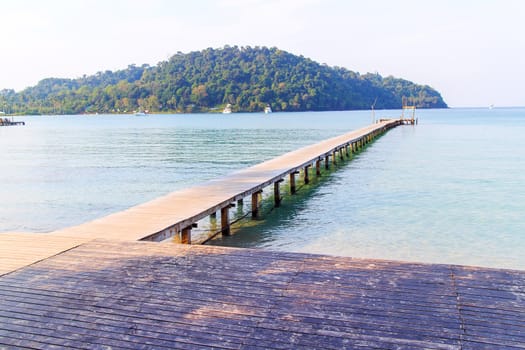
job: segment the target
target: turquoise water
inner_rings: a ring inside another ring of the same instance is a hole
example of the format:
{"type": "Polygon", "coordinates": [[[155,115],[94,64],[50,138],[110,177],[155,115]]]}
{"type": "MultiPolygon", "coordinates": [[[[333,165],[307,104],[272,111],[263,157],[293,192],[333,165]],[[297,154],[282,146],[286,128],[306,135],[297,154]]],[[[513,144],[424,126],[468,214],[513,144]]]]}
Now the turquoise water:
{"type": "Polygon", "coordinates": [[[14,119],[26,121],[26,127],[0,127],[0,145],[1,155],[0,188],[0,231],[24,231],[45,232],[77,224],[133,206],[167,193],[219,177],[295,149],[364,125],[370,122],[368,113],[330,113],[282,114],[255,114],[151,115],[146,117],[101,115],[87,116],[18,117],[14,119]]]}
{"type": "MultiPolygon", "coordinates": [[[[237,223],[234,236],[215,240],[213,244],[332,254],[359,257],[476,265],[525,269],[525,219],[525,193],[521,186],[525,181],[525,109],[459,109],[418,111],[419,125],[398,127],[377,140],[356,156],[301,189],[295,197],[287,196],[279,209],[271,210],[271,201],[267,199],[263,217],[258,221],[244,220],[237,223]]],[[[47,231],[83,222],[145,201],[166,193],[211,179],[262,161],[296,148],[369,124],[370,112],[330,112],[326,113],[275,113],[268,117],[260,114],[168,116],[24,117],[26,127],[0,128],[0,146],[2,151],[0,231],[47,231]]],[[[397,116],[397,111],[378,111],[376,117],[397,116]]]]}

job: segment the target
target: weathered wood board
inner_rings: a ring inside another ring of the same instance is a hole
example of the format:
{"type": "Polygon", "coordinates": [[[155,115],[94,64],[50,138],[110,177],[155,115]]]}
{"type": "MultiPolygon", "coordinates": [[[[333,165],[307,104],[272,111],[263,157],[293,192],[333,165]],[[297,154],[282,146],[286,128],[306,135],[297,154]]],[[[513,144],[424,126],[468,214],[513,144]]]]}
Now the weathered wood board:
{"type": "Polygon", "coordinates": [[[135,242],[114,242],[98,240],[87,243],[0,277],[0,348],[61,348],[84,349],[118,348],[127,349],[350,349],[369,348],[392,349],[516,349],[525,347],[525,272],[445,265],[432,265],[217,247],[135,242]]]}

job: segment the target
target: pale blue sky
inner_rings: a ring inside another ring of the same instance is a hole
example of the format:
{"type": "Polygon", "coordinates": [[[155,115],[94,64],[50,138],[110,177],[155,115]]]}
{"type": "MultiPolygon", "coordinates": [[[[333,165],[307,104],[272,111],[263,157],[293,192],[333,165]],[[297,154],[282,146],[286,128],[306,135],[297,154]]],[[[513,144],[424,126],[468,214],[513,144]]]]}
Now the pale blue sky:
{"type": "Polygon", "coordinates": [[[392,75],[437,88],[450,106],[525,106],[525,0],[434,0],[430,1],[412,0],[214,0],[0,0],[0,88],[12,88],[19,90],[47,77],[66,77],[73,78],[103,70],[124,69],[128,64],[157,63],[180,51],[185,52],[227,45],[274,46],[331,66],[338,65],[361,73],[377,72],[384,76],[392,75]]]}

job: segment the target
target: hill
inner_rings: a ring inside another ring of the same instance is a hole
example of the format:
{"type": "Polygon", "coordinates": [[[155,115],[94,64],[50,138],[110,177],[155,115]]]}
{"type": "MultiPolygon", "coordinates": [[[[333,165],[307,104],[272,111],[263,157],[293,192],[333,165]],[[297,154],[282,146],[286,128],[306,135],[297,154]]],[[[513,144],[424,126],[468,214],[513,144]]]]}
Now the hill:
{"type": "Polygon", "coordinates": [[[126,69],[113,72],[107,71],[75,79],[44,79],[34,86],[17,93],[12,90],[0,91],[0,105],[8,105],[11,113],[38,114],[121,113],[147,109],[151,112],[203,112],[220,109],[229,102],[235,111],[261,111],[268,104],[276,111],[315,111],[369,109],[374,102],[377,109],[400,108],[404,99],[420,108],[447,108],[446,104],[438,92],[426,85],[418,85],[409,81],[389,76],[385,78],[377,74],[360,74],[341,67],[331,67],[275,48],[226,46],[220,49],[207,49],[199,52],[179,53],[155,66],[144,65],[140,66],[131,65],[126,69]]]}

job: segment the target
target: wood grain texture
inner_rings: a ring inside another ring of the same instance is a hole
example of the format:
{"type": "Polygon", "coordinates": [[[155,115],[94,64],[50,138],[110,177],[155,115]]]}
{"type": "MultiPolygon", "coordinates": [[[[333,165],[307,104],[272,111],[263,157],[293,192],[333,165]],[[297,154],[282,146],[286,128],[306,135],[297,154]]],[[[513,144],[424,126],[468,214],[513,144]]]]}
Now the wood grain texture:
{"type": "Polygon", "coordinates": [[[141,349],[369,349],[516,349],[525,347],[525,272],[445,265],[434,265],[219,247],[95,240],[0,277],[0,348],[53,348],[94,349],[104,348],[141,349]]]}

